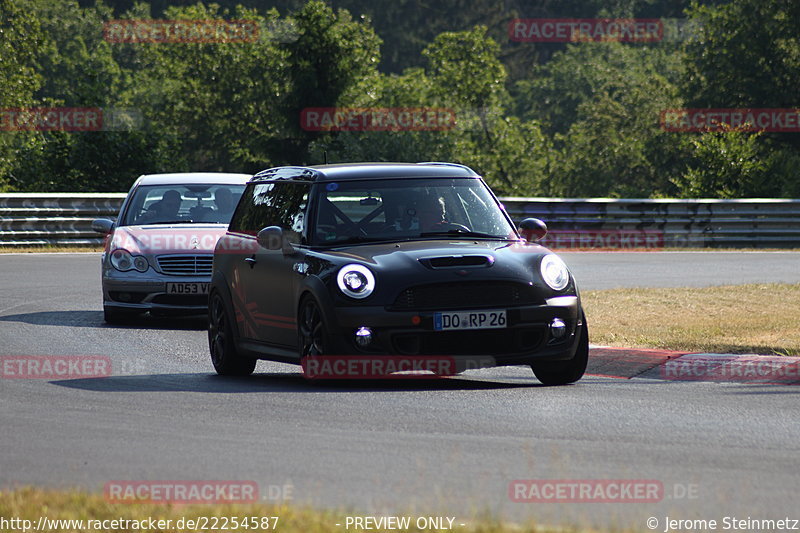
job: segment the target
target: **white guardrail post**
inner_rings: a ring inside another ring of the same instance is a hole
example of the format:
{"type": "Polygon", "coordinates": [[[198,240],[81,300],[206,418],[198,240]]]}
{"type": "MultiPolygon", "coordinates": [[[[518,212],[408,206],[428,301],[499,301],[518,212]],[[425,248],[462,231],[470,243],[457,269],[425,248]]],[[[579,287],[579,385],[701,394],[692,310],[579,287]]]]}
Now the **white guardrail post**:
{"type": "MultiPolygon", "coordinates": [[[[752,199],[730,200],[706,199],[581,199],[504,197],[500,199],[515,224],[528,216],[545,220],[549,230],[543,244],[559,248],[651,248],[674,247],[732,247],[767,248],[800,247],[800,199],[752,199]]],[[[101,244],[104,239],[90,228],[94,218],[116,218],[126,193],[0,193],[0,246],[56,244],[67,245],[101,244]]]]}

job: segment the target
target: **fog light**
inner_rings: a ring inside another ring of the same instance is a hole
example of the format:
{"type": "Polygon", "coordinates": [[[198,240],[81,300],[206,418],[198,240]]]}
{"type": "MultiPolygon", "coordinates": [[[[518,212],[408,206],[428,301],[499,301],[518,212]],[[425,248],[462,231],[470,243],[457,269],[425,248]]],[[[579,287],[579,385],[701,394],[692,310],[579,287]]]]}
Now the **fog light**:
{"type": "Polygon", "coordinates": [[[559,339],[563,338],[566,334],[567,330],[565,322],[559,318],[554,318],[551,322],[549,326],[551,335],[553,339],[559,339]]]}
{"type": "Polygon", "coordinates": [[[369,345],[372,341],[372,332],[370,328],[366,327],[360,327],[355,334],[355,340],[357,345],[361,347],[365,347],[369,345]]]}

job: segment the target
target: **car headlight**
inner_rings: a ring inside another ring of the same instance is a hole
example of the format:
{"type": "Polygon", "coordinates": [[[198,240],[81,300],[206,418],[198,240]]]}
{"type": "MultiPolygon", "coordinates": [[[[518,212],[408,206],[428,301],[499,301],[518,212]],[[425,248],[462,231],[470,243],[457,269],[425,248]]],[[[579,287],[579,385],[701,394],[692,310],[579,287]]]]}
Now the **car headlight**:
{"type": "Polygon", "coordinates": [[[346,295],[352,298],[361,299],[368,297],[373,291],[375,287],[375,278],[371,271],[367,268],[358,264],[348,264],[340,269],[337,275],[337,283],[340,290],[346,295]]]}
{"type": "Polygon", "coordinates": [[[135,256],[133,261],[133,265],[136,270],[140,272],[145,272],[149,269],[149,264],[147,260],[144,256],[135,256]]]}
{"type": "Polygon", "coordinates": [[[569,283],[570,275],[567,267],[561,258],[554,254],[546,254],[542,260],[540,266],[540,270],[542,277],[547,285],[552,289],[558,291],[565,289],[569,283]]]}
{"type": "Polygon", "coordinates": [[[124,272],[132,270],[136,270],[140,272],[145,272],[149,268],[149,264],[147,260],[144,256],[132,256],[126,249],[116,249],[111,253],[110,260],[113,267],[118,270],[124,272]]]}

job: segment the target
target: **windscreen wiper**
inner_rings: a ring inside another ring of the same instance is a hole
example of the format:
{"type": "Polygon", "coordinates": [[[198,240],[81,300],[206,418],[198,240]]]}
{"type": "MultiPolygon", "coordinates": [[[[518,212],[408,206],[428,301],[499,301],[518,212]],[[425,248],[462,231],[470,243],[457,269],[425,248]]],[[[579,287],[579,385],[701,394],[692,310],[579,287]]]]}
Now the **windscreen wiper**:
{"type": "Polygon", "coordinates": [[[422,232],[419,237],[449,236],[453,236],[477,238],[484,238],[508,240],[507,237],[498,235],[472,231],[467,231],[460,229],[451,229],[444,231],[422,232]]]}

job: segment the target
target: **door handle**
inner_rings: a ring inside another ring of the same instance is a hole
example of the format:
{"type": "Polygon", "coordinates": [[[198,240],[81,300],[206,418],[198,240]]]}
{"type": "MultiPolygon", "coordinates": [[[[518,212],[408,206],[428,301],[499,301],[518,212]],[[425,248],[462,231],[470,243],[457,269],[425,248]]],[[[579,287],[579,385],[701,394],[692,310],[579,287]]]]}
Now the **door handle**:
{"type": "Polygon", "coordinates": [[[257,262],[255,256],[245,257],[244,261],[248,263],[251,268],[253,268],[257,262]]]}

